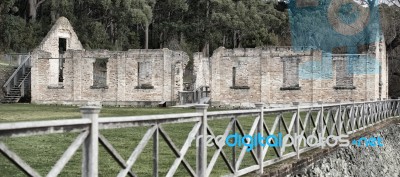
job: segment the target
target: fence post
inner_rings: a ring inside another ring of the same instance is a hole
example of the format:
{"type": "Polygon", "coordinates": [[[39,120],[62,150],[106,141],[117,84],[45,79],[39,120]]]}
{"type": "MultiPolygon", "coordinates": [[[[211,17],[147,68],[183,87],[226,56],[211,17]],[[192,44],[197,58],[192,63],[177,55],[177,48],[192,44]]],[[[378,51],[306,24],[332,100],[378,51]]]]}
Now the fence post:
{"type": "Polygon", "coordinates": [[[365,102],[366,102],[363,98],[361,101],[363,102],[361,116],[361,129],[364,129],[365,127],[366,112],[366,106],[365,102]]]}
{"type": "Polygon", "coordinates": [[[383,114],[382,113],[381,119],[377,122],[381,122],[384,118],[385,120],[386,115],[387,111],[386,113],[386,107],[385,109],[386,105],[386,100],[387,99],[383,98],[381,100],[381,105],[382,105],[381,109],[383,114]]]}
{"type": "Polygon", "coordinates": [[[21,55],[18,55],[18,61],[16,62],[18,62],[17,66],[19,66],[21,63],[21,55]]]}
{"type": "MultiPolygon", "coordinates": [[[[264,118],[264,114],[263,110],[264,104],[262,103],[257,103],[255,104],[256,108],[260,110],[260,117],[258,122],[257,133],[256,137],[260,136],[261,137],[257,138],[257,142],[262,136],[263,138],[263,132],[264,118]]],[[[262,175],[263,173],[263,164],[264,160],[263,151],[263,146],[260,144],[263,142],[258,142],[257,152],[257,156],[259,161],[259,174],[262,175]]]]}
{"type": "Polygon", "coordinates": [[[383,98],[383,103],[384,107],[383,105],[384,113],[384,115],[382,119],[379,121],[383,121],[381,120],[388,118],[389,115],[388,102],[386,98],[383,98]]]}
{"type": "Polygon", "coordinates": [[[25,64],[26,63],[22,64],[22,68],[21,66],[22,72],[22,76],[24,76],[26,72],[25,67],[26,67],[25,64]]]}
{"type": "Polygon", "coordinates": [[[20,92],[22,93],[20,93],[21,95],[19,96],[24,97],[25,95],[25,80],[23,80],[21,84],[20,92]]]}
{"type": "Polygon", "coordinates": [[[356,130],[355,125],[356,125],[355,120],[356,120],[355,115],[355,100],[351,99],[350,101],[352,102],[352,106],[350,112],[351,129],[351,131],[353,134],[356,130]]]}
{"type": "Polygon", "coordinates": [[[27,67],[32,67],[31,62],[31,52],[29,52],[28,55],[29,58],[27,62],[28,63],[27,67]]]}
{"type": "Polygon", "coordinates": [[[10,83],[9,83],[6,88],[6,90],[7,96],[9,94],[11,90],[10,83]]]}
{"type": "Polygon", "coordinates": [[[300,119],[299,121],[300,117],[300,103],[298,102],[293,102],[293,105],[296,106],[297,106],[296,116],[295,121],[295,135],[294,139],[296,150],[297,155],[297,159],[300,159],[300,144],[299,139],[301,139],[297,137],[300,137],[300,119]]]}
{"type": "Polygon", "coordinates": [[[324,137],[324,127],[323,123],[324,115],[324,110],[323,101],[319,101],[317,102],[321,107],[321,111],[318,123],[320,135],[321,138],[324,137]]]}
{"type": "Polygon", "coordinates": [[[399,111],[400,107],[400,97],[398,97],[398,99],[396,101],[396,115],[394,116],[399,116],[400,114],[400,109],[399,111]]]}
{"type": "MultiPolygon", "coordinates": [[[[153,177],[159,177],[159,171],[158,173],[159,167],[159,129],[157,128],[153,135],[153,177]]],[[[158,122],[157,125],[158,126],[159,126],[158,122]]]]}
{"type": "Polygon", "coordinates": [[[375,118],[376,115],[377,117],[377,113],[376,110],[377,106],[376,106],[377,104],[375,100],[376,99],[370,99],[372,103],[370,103],[370,116],[368,120],[368,126],[370,126],[375,118]]]}
{"type": "Polygon", "coordinates": [[[386,115],[385,102],[386,104],[385,98],[381,98],[381,102],[380,100],[381,104],[381,113],[382,113],[380,118],[377,122],[377,123],[384,119],[386,115]]]}
{"type": "Polygon", "coordinates": [[[13,83],[12,88],[18,84],[19,70],[14,77],[13,79],[13,83]]]}
{"type": "Polygon", "coordinates": [[[82,114],[82,118],[85,119],[89,119],[91,120],[90,133],[89,135],[86,139],[84,143],[82,148],[83,148],[82,152],[83,156],[82,161],[83,159],[82,168],[82,176],[85,177],[97,177],[98,175],[98,122],[98,118],[100,111],[101,107],[99,106],[85,106],[80,108],[80,110],[82,114]]]}
{"type": "Polygon", "coordinates": [[[5,55],[6,60],[8,60],[8,63],[10,67],[11,65],[11,60],[10,55],[6,54],[5,55]]]}
{"type": "Polygon", "coordinates": [[[197,149],[196,161],[197,176],[202,177],[206,177],[207,165],[207,146],[206,141],[207,143],[207,138],[206,136],[208,135],[207,130],[208,125],[207,122],[207,112],[208,104],[197,104],[196,106],[195,104],[196,112],[201,113],[203,114],[201,118],[201,126],[199,131],[198,136],[202,136],[202,138],[199,138],[199,143],[197,149]]]}
{"type": "Polygon", "coordinates": [[[341,127],[342,122],[341,124],[342,119],[341,106],[341,102],[340,100],[335,100],[337,104],[338,102],[339,108],[338,114],[337,116],[336,125],[338,132],[338,136],[342,135],[341,134],[341,129],[342,125],[341,127]]]}
{"type": "Polygon", "coordinates": [[[195,91],[193,91],[192,94],[192,99],[191,103],[196,103],[195,98],[195,91]]]}
{"type": "Polygon", "coordinates": [[[393,108],[394,104],[394,100],[392,99],[387,100],[389,101],[389,105],[390,115],[389,117],[393,117],[394,115],[394,109],[393,108]]]}
{"type": "Polygon", "coordinates": [[[180,105],[183,105],[183,97],[182,99],[183,95],[182,97],[183,93],[182,92],[178,92],[179,97],[180,101],[180,105]]]}
{"type": "Polygon", "coordinates": [[[200,104],[201,96],[201,91],[199,89],[197,94],[198,98],[197,103],[200,104]]]}

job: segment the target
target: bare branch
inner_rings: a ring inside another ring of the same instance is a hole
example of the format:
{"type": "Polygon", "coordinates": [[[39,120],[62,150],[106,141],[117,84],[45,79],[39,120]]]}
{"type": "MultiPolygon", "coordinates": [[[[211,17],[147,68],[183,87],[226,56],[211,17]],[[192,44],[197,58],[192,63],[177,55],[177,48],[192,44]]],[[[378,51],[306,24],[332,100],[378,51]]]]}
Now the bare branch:
{"type": "Polygon", "coordinates": [[[40,0],[36,5],[36,9],[43,3],[47,0],[40,0]]]}

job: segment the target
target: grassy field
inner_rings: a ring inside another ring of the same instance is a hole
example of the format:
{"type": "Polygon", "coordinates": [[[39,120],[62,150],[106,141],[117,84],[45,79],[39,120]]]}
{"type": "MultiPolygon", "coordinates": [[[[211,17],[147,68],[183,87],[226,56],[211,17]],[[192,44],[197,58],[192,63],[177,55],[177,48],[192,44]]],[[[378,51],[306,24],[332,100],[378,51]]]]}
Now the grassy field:
{"type": "MultiPolygon", "coordinates": [[[[30,121],[35,120],[51,120],[62,119],[81,118],[81,115],[79,107],[73,106],[65,106],[45,105],[23,104],[4,104],[0,106],[0,122],[30,121]]],[[[100,117],[119,116],[133,116],[140,115],[161,114],[184,113],[191,112],[195,112],[195,109],[171,108],[143,108],[121,107],[120,108],[114,107],[103,107],[101,110],[100,117]]]]}
{"type": "MultiPolygon", "coordinates": [[[[57,134],[16,138],[4,138],[0,139],[30,165],[43,175],[47,174],[63,153],[76,137],[78,133],[66,133],[64,134],[57,134]]],[[[79,107],[37,105],[25,104],[14,104],[12,105],[0,105],[0,123],[8,122],[32,120],[50,120],[59,119],[80,118],[79,107]]],[[[105,136],[118,151],[126,161],[149,127],[137,127],[135,128],[130,128],[107,130],[101,130],[101,134],[105,136]]],[[[195,109],[161,108],[124,108],[106,107],[101,110],[100,117],[111,116],[126,116],[195,112],[195,109]]],[[[181,148],[195,123],[180,123],[178,124],[168,124],[162,125],[163,128],[178,148],[181,148]]],[[[151,176],[152,172],[152,155],[153,145],[151,139],[135,164],[132,169],[139,176],[151,176]]],[[[101,145],[99,162],[100,170],[100,176],[116,176],[120,169],[118,165],[105,150],[101,145]]],[[[160,135],[160,149],[159,176],[165,176],[175,159],[174,155],[160,135]]],[[[80,176],[81,166],[81,151],[79,150],[70,161],[64,169],[60,176],[80,176]]],[[[0,176],[25,176],[12,164],[3,156],[0,155],[0,176]]],[[[224,132],[230,120],[228,119],[210,120],[209,125],[216,135],[222,135],[224,132]]],[[[230,172],[220,156],[212,172],[212,176],[219,176],[230,172]]],[[[192,145],[185,157],[195,171],[196,150],[194,141],[192,145]]],[[[239,117],[238,120],[242,125],[245,133],[248,133],[255,118],[253,117],[239,117]]],[[[246,153],[242,168],[252,164],[256,164],[251,157],[251,153],[246,153]]],[[[267,115],[263,118],[269,128],[273,124],[276,115],[267,115]]],[[[178,169],[176,176],[189,176],[182,164],[178,169]]],[[[225,146],[224,149],[226,155],[231,160],[233,153],[232,148],[225,146]]],[[[208,160],[210,160],[216,149],[212,147],[208,149],[208,160]]],[[[271,148],[266,159],[272,159],[276,156],[271,148]]],[[[288,125],[290,121],[290,113],[284,117],[288,125]]],[[[235,155],[238,157],[241,149],[237,147],[235,155]]],[[[290,148],[287,153],[291,151],[290,148]]]]}

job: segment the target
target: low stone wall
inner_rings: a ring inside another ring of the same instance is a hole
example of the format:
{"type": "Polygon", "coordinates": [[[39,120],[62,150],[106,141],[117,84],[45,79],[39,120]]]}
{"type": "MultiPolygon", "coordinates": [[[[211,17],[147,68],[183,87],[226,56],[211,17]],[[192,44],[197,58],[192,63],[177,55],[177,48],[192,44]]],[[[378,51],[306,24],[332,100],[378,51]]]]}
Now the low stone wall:
{"type": "Polygon", "coordinates": [[[392,125],[371,135],[372,136],[380,136],[384,138],[384,146],[376,148],[368,147],[359,147],[351,146],[348,148],[341,148],[332,154],[309,166],[302,170],[301,176],[335,176],[339,177],[346,176],[358,176],[362,177],[367,176],[400,176],[400,143],[400,125],[392,125]]]}
{"type": "Polygon", "coordinates": [[[360,131],[354,135],[350,136],[350,139],[356,139],[364,136],[366,137],[379,136],[383,138],[384,147],[363,147],[351,146],[343,148],[318,149],[301,155],[300,159],[292,158],[266,168],[264,177],[293,176],[326,176],[333,177],[354,176],[358,176],[362,177],[367,176],[400,176],[400,119],[392,119],[379,124],[364,131],[360,131]]]}

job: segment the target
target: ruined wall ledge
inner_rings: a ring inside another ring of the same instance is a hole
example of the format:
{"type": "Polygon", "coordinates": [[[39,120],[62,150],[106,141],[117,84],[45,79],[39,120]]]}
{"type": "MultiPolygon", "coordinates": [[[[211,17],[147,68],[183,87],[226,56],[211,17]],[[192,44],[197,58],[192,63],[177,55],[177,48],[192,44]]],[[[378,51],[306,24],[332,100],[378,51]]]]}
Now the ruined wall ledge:
{"type": "Polygon", "coordinates": [[[248,86],[233,86],[229,87],[232,89],[241,90],[239,89],[246,90],[251,88],[248,86]]]}
{"type": "Polygon", "coordinates": [[[107,89],[110,87],[106,86],[90,86],[90,89],[107,89]]]}
{"type": "Polygon", "coordinates": [[[357,88],[354,86],[334,86],[333,88],[336,90],[354,90],[357,88]]]}
{"type": "Polygon", "coordinates": [[[156,88],[152,85],[143,85],[139,86],[136,86],[135,89],[152,89],[156,88]]]}
{"type": "Polygon", "coordinates": [[[64,86],[49,86],[46,88],[51,89],[64,89],[64,86]]]}
{"type": "Polygon", "coordinates": [[[301,90],[301,87],[297,86],[294,86],[290,87],[281,87],[280,89],[281,91],[290,90],[301,90]]]}

